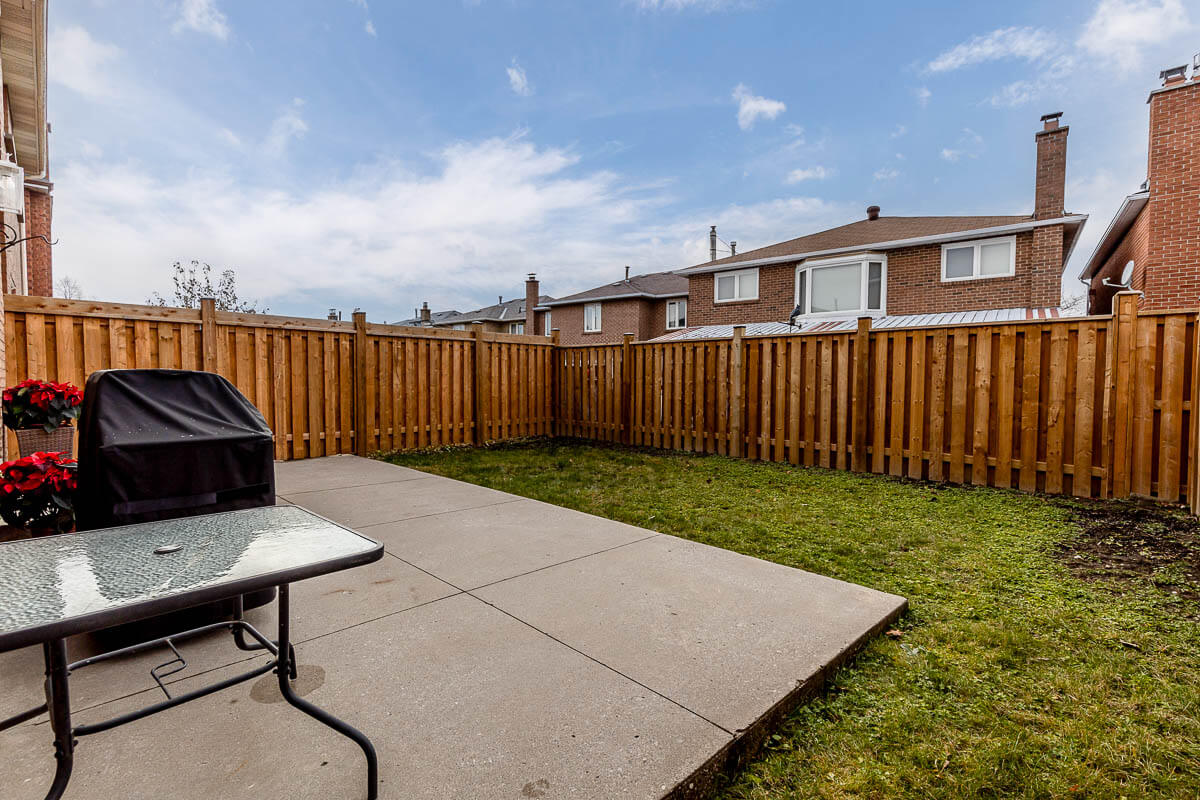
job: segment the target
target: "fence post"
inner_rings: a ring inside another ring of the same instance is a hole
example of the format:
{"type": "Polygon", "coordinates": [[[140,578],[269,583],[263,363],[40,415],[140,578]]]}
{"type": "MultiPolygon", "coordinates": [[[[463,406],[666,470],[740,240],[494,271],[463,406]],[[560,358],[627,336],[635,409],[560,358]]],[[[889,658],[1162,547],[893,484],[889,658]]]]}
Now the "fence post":
{"type": "Polygon", "coordinates": [[[743,383],[743,337],[746,329],[744,325],[734,326],[730,362],[730,432],[729,455],[733,457],[740,457],[742,453],[742,433],[744,392],[743,383]]]}
{"type": "Polygon", "coordinates": [[[551,352],[552,356],[551,361],[550,384],[552,414],[551,423],[551,436],[559,436],[559,418],[561,414],[560,391],[560,371],[562,364],[562,355],[560,351],[560,329],[554,328],[551,335],[552,345],[551,352]]]}
{"type": "Polygon", "coordinates": [[[860,472],[868,470],[867,460],[868,388],[870,365],[869,350],[872,321],[871,317],[859,317],[855,336],[854,359],[854,374],[853,395],[851,399],[853,433],[852,437],[851,470],[860,472]]]}
{"type": "Polygon", "coordinates": [[[486,353],[484,343],[484,331],[482,323],[473,323],[472,327],[474,372],[473,409],[474,431],[474,443],[479,446],[486,442],[486,411],[487,405],[490,400],[490,393],[486,377],[486,353]]]}
{"type": "Polygon", "coordinates": [[[353,349],[354,363],[354,389],[355,453],[360,456],[367,456],[369,451],[367,445],[369,426],[372,421],[366,419],[367,353],[368,343],[366,329],[366,313],[361,311],[356,311],[352,313],[355,332],[353,349]]]}
{"type": "Polygon", "coordinates": [[[211,372],[216,372],[218,368],[216,310],[214,298],[200,298],[202,357],[202,369],[211,372]]]}
{"type": "Polygon", "coordinates": [[[1132,452],[1133,395],[1136,367],[1136,336],[1138,312],[1137,305],[1139,292],[1119,292],[1113,299],[1113,340],[1111,347],[1113,362],[1112,380],[1113,428],[1112,474],[1109,479],[1113,498],[1129,497],[1131,488],[1132,452]]]}
{"type": "Polygon", "coordinates": [[[634,333],[624,333],[622,346],[621,381],[620,389],[621,417],[621,441],[627,445],[632,445],[632,406],[633,402],[632,381],[632,350],[631,346],[635,337],[634,333]]]}

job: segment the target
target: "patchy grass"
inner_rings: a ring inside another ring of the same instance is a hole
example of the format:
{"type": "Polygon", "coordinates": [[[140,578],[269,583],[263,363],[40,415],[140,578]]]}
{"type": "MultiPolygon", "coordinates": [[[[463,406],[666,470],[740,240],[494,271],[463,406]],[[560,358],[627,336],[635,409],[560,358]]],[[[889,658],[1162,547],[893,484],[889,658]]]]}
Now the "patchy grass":
{"type": "Polygon", "coordinates": [[[769,798],[1200,797],[1200,631],[1197,626],[1197,525],[1179,511],[1118,503],[1079,503],[1006,491],[948,486],[728,459],[554,442],[389,457],[396,463],[508,491],[903,595],[911,602],[897,637],[879,637],[833,680],[828,692],[795,713],[766,752],[728,779],[720,797],[743,800],[769,798]]]}

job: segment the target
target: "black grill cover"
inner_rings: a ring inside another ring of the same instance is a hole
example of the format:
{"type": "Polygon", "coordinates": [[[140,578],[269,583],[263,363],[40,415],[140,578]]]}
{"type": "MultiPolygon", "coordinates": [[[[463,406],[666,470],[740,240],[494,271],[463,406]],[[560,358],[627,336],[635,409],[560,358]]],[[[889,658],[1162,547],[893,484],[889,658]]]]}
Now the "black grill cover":
{"type": "Polygon", "coordinates": [[[208,372],[162,369],[98,370],[87,379],[79,428],[79,486],[75,502],[77,531],[127,524],[275,504],[272,434],[260,412],[225,378],[208,372]]]}

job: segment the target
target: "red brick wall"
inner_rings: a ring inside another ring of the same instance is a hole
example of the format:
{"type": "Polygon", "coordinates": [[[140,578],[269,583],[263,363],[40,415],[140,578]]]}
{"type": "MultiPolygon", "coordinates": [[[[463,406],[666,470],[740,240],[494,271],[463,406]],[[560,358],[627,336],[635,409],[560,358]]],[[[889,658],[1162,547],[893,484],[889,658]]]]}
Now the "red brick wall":
{"type": "Polygon", "coordinates": [[[1152,95],[1150,102],[1150,137],[1147,174],[1149,179],[1150,197],[1143,215],[1149,215],[1149,230],[1142,309],[1193,307],[1200,303],[1200,81],[1194,81],[1152,95]]]}
{"type": "Polygon", "coordinates": [[[633,333],[638,341],[654,338],[665,333],[665,301],[640,299],[601,301],[601,331],[597,333],[583,333],[584,303],[552,307],[552,327],[560,330],[560,344],[569,345],[617,343],[622,341],[624,333],[633,333]]]}
{"type": "MultiPolygon", "coordinates": [[[[51,247],[40,239],[32,239],[25,243],[28,267],[28,291],[29,295],[53,296],[53,280],[51,247]]],[[[25,236],[45,235],[47,239],[53,240],[51,228],[52,210],[52,197],[48,193],[25,190],[25,236]]]]}
{"type": "MultiPolygon", "coordinates": [[[[1016,269],[1013,277],[947,282],[941,281],[941,244],[935,244],[889,251],[887,255],[887,293],[886,312],[891,315],[1037,306],[1056,306],[1060,303],[1062,259],[1062,226],[1048,226],[1016,235],[1016,269]]],[[[794,307],[794,264],[759,267],[759,301],[717,304],[713,303],[714,279],[710,273],[690,276],[689,325],[786,321],[794,307]]]]}
{"type": "Polygon", "coordinates": [[[1112,300],[1118,289],[1102,285],[1105,278],[1114,282],[1118,281],[1125,265],[1132,259],[1135,264],[1131,288],[1140,291],[1144,291],[1149,243],[1150,216],[1144,208],[1125,236],[1092,278],[1089,291],[1089,314],[1107,314],[1112,312],[1112,300]]]}

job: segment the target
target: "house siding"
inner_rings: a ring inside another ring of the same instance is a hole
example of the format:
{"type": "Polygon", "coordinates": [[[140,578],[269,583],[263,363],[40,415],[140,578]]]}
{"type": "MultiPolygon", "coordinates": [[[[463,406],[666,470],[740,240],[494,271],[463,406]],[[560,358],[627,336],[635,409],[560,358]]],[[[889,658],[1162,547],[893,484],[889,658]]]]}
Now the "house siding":
{"type": "Polygon", "coordinates": [[[1089,313],[1106,314],[1112,310],[1112,300],[1118,289],[1103,284],[1106,279],[1116,283],[1119,279],[1125,266],[1131,259],[1135,265],[1130,288],[1137,291],[1144,291],[1147,271],[1150,227],[1150,215],[1144,207],[1126,234],[1091,279],[1089,293],[1089,313]]]}
{"type": "Polygon", "coordinates": [[[601,301],[601,331],[596,333],[583,333],[584,302],[552,307],[552,327],[560,332],[560,344],[570,345],[608,344],[621,342],[625,333],[633,333],[636,341],[655,338],[665,334],[666,300],[639,298],[601,301]]]}
{"type": "MultiPolygon", "coordinates": [[[[886,314],[917,314],[1022,307],[1056,306],[1060,303],[1063,242],[1062,225],[1052,225],[1016,234],[1015,274],[1011,277],[945,282],[941,280],[941,244],[934,244],[887,251],[886,314]]],[[[719,304],[713,302],[714,278],[712,274],[692,275],[690,281],[689,325],[736,324],[754,322],[787,321],[794,307],[796,262],[759,267],[759,300],[719,304]]]]}

